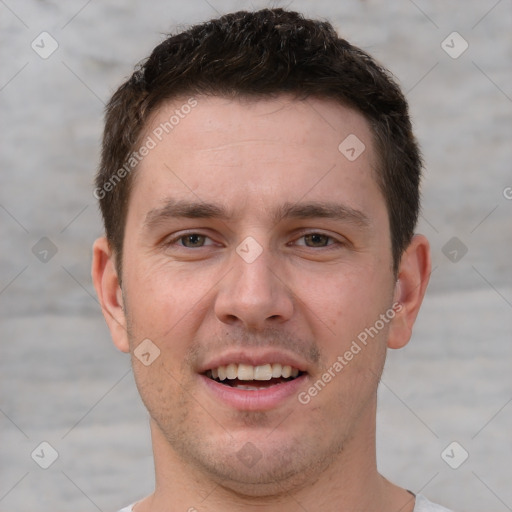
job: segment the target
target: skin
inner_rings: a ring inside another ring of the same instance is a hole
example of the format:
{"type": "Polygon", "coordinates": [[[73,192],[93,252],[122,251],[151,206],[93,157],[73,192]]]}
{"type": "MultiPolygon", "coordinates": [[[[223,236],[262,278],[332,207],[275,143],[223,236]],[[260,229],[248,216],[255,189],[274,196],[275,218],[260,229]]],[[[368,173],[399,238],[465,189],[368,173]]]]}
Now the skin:
{"type": "MultiPolygon", "coordinates": [[[[377,159],[368,122],[358,112],[328,100],[311,99],[300,101],[286,96],[256,101],[197,96],[198,105],[144,158],[136,172],[126,222],[121,290],[113,253],[105,237],[94,242],[93,281],[115,344],[122,352],[131,352],[136,383],[150,416],[156,473],[156,492],[135,506],[135,512],[174,510],[285,512],[295,510],[407,512],[413,510],[414,498],[377,472],[375,452],[376,391],[388,348],[402,348],[409,340],[430,274],[429,246],[424,236],[416,235],[402,257],[397,277],[392,270],[390,231],[385,201],[375,179],[377,159]],[[298,359],[308,372],[299,391],[307,391],[366,328],[372,325],[397,302],[401,305],[391,321],[307,404],[299,403],[296,393],[269,410],[234,410],[206,389],[197,371],[213,358],[230,350],[276,348],[298,359]],[[331,202],[359,215],[358,219],[311,216],[279,219],[273,214],[285,205],[300,205],[331,202]],[[157,216],[170,200],[215,204],[228,210],[226,218],[157,216]],[[362,154],[352,163],[337,148],[349,134],[355,134],[366,146],[362,154]],[[160,349],[161,354],[147,367],[132,355],[141,341],[148,338],[160,349]],[[248,235],[255,239],[263,251],[252,263],[245,262],[235,250],[248,235]],[[237,454],[250,441],[262,457],[251,468],[241,462],[237,454]],[[179,238],[192,233],[206,236],[189,239],[179,238]]],[[[147,135],[187,100],[169,102],[156,111],[147,128],[147,135]]]]}

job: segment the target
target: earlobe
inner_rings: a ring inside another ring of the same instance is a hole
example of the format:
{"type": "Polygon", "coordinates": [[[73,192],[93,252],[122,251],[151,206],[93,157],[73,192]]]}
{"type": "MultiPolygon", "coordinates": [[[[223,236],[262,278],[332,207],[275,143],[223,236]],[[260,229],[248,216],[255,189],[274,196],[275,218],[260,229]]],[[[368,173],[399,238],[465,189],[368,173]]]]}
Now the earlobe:
{"type": "Polygon", "coordinates": [[[431,271],[430,250],[428,240],[422,235],[415,235],[408,247],[404,252],[401,259],[398,274],[398,278],[395,286],[394,301],[396,314],[390,327],[388,339],[388,347],[395,349],[404,347],[410,339],[412,333],[412,329],[424,297],[431,271]]]}
{"type": "Polygon", "coordinates": [[[111,333],[112,338],[115,345],[118,349],[124,352],[129,352],[129,343],[126,326],[126,318],[124,308],[123,297],[115,264],[115,256],[106,238],[102,237],[96,240],[93,246],[92,279],[107,324],[111,333]]]}

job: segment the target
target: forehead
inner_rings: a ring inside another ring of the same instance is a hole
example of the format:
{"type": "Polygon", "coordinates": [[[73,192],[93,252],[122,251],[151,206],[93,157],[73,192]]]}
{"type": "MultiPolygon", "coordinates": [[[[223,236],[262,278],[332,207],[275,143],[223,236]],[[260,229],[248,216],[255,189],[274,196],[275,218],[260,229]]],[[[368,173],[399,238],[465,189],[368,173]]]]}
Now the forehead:
{"type": "Polygon", "coordinates": [[[286,96],[269,99],[232,99],[221,97],[196,96],[177,99],[162,105],[149,121],[141,143],[153,146],[140,163],[135,174],[133,194],[143,196],[149,208],[170,195],[179,199],[187,196],[206,201],[221,201],[229,205],[248,206],[247,202],[265,209],[269,202],[295,202],[306,196],[310,199],[330,198],[358,208],[370,203],[379,192],[375,179],[376,158],[371,130],[365,118],[354,110],[333,101],[314,98],[299,100],[286,96]]]}
{"type": "Polygon", "coordinates": [[[217,96],[200,96],[183,97],[165,103],[158,108],[148,121],[145,133],[155,139],[156,143],[171,144],[184,144],[193,149],[209,149],[217,145],[232,143],[235,133],[239,142],[265,142],[269,144],[296,144],[302,146],[306,143],[306,148],[315,147],[339,152],[339,145],[348,135],[354,135],[365,142],[369,153],[373,152],[372,134],[368,123],[361,113],[334,100],[313,98],[302,100],[286,95],[281,95],[274,98],[260,98],[242,97],[234,99],[217,96]]]}

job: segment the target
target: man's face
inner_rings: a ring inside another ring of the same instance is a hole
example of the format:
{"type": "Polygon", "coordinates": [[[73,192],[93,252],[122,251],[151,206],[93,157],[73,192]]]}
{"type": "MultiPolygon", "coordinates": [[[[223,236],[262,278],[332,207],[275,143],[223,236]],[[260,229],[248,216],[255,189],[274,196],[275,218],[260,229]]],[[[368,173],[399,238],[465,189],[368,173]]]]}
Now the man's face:
{"type": "Polygon", "coordinates": [[[146,131],[157,143],[137,168],[126,223],[123,260],[123,297],[131,352],[146,338],[160,350],[160,355],[148,366],[133,356],[134,373],[141,396],[151,415],[153,426],[182,462],[223,481],[251,485],[299,479],[327,465],[355,438],[361,448],[372,441],[376,390],[385,357],[388,322],[357,351],[352,343],[392,307],[394,294],[389,225],[385,202],[374,177],[377,159],[368,124],[361,115],[334,102],[311,99],[302,102],[284,96],[274,100],[245,101],[198,97],[196,106],[160,141],[151,133],[186,102],[175,101],[160,108],[146,131]],[[307,391],[331,368],[331,379],[315,393],[307,391]],[[353,160],[362,147],[354,135],[366,146],[363,152],[353,160]],[[342,356],[342,369],[332,366],[342,356]],[[353,347],[353,359],[343,357],[353,347]],[[229,377],[221,382],[212,377],[229,377]]]}

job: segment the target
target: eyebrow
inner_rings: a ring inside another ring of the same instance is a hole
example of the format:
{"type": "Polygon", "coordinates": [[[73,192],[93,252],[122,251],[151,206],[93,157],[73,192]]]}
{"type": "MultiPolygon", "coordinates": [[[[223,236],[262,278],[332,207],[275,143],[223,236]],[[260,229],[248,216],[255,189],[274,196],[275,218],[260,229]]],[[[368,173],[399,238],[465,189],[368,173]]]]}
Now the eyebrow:
{"type": "Polygon", "coordinates": [[[314,202],[285,203],[274,213],[273,218],[274,222],[277,223],[285,219],[296,219],[323,218],[352,223],[361,227],[368,227],[370,224],[370,220],[363,212],[337,202],[332,202],[312,201],[314,202]]]}
{"type": "MultiPolygon", "coordinates": [[[[363,212],[342,204],[334,202],[313,201],[296,203],[286,202],[275,210],[272,215],[272,220],[274,224],[287,219],[302,219],[323,218],[347,222],[363,228],[370,226],[370,220],[363,212]]],[[[222,204],[209,203],[200,201],[195,202],[183,200],[168,199],[163,206],[149,211],[145,218],[144,227],[149,230],[171,219],[179,218],[202,219],[216,219],[227,221],[235,216],[222,204]]]]}
{"type": "Polygon", "coordinates": [[[150,210],[146,215],[144,223],[145,228],[150,229],[168,220],[176,218],[182,218],[215,219],[228,220],[231,216],[223,206],[199,201],[195,202],[180,200],[168,199],[162,207],[150,210]]]}

